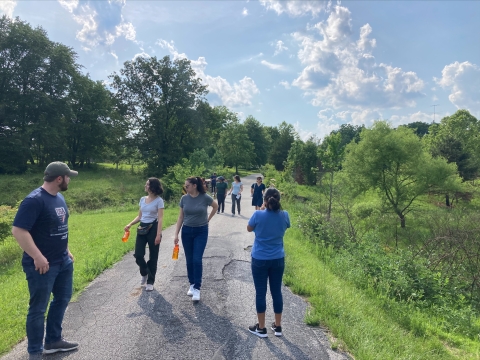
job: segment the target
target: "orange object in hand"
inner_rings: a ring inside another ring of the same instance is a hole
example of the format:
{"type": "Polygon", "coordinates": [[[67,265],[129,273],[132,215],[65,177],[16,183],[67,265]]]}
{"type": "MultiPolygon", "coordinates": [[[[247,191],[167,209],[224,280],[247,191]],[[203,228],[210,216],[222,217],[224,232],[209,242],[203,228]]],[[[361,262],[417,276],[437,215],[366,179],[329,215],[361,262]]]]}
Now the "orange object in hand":
{"type": "Polygon", "coordinates": [[[179,249],[179,245],[177,243],[174,247],[172,257],[173,260],[178,260],[179,249]]]}
{"type": "Polygon", "coordinates": [[[126,230],[122,238],[122,242],[127,242],[130,234],[130,231],[127,230],[127,232],[126,230]]]}

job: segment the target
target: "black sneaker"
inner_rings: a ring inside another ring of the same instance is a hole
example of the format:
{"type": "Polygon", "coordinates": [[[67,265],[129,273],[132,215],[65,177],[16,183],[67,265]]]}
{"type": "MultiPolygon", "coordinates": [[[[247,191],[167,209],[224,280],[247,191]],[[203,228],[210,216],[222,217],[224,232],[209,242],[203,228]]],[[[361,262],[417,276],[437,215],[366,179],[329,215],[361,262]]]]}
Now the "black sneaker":
{"type": "Polygon", "coordinates": [[[50,344],[45,344],[44,348],[44,352],[45,354],[49,354],[59,352],[65,352],[73,350],[78,348],[78,343],[68,341],[62,338],[62,339],[54,343],[50,344]]]}
{"type": "Polygon", "coordinates": [[[275,335],[276,336],[278,337],[282,336],[282,330],[281,326],[276,326],[274,321],[271,326],[272,331],[274,331],[275,335]]]}
{"type": "Polygon", "coordinates": [[[264,338],[268,337],[267,330],[266,328],[260,329],[258,325],[260,325],[257,323],[256,325],[252,326],[249,327],[249,331],[254,334],[260,337],[264,338]]]}

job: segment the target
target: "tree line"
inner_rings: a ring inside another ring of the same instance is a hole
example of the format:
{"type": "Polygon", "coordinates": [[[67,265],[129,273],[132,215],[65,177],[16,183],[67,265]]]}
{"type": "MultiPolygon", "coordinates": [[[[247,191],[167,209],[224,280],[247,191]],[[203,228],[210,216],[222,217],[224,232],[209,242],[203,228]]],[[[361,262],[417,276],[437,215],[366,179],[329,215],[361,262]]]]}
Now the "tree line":
{"type": "Polygon", "coordinates": [[[205,97],[208,91],[191,67],[189,59],[149,58],[138,57],[125,63],[119,71],[112,74],[104,81],[95,81],[83,73],[73,49],[50,40],[42,27],[34,28],[18,18],[14,20],[4,16],[0,20],[0,173],[24,173],[28,164],[41,167],[53,160],[66,161],[74,167],[88,166],[93,162],[107,161],[116,164],[142,162],[147,164],[147,173],[158,176],[165,174],[168,168],[180,162],[196,150],[202,149],[220,166],[260,166],[269,161],[282,170],[291,144],[297,136],[292,125],[285,123],[272,127],[265,126],[250,115],[243,123],[235,113],[222,106],[210,106],[205,97]]]}

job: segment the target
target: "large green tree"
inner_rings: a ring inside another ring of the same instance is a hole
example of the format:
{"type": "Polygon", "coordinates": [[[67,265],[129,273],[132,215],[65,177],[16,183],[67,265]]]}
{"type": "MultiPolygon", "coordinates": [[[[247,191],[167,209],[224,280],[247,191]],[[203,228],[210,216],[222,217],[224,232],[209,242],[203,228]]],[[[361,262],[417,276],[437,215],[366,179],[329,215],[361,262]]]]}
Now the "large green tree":
{"type": "Polygon", "coordinates": [[[294,173],[293,174],[295,181],[301,184],[315,185],[318,171],[318,142],[316,138],[312,137],[305,142],[299,139],[295,140],[292,145],[288,154],[287,161],[287,168],[294,173]]]}
{"type": "Polygon", "coordinates": [[[272,140],[270,135],[267,131],[267,128],[252,116],[248,116],[244,122],[244,125],[247,131],[248,136],[249,140],[253,143],[254,147],[254,153],[255,155],[254,164],[258,167],[265,165],[267,162],[272,140]]]}
{"type": "Polygon", "coordinates": [[[253,162],[255,158],[254,155],[254,144],[249,140],[247,130],[245,126],[236,119],[229,122],[221,133],[218,145],[220,151],[224,157],[226,165],[227,164],[235,167],[236,173],[238,173],[238,167],[242,165],[246,167],[250,166],[253,162]]]}
{"type": "Polygon", "coordinates": [[[429,149],[434,156],[442,156],[450,162],[456,163],[460,176],[465,180],[475,179],[480,168],[480,121],[478,120],[466,110],[459,110],[451,116],[444,117],[439,124],[435,124],[431,125],[429,130],[430,134],[424,138],[429,149]]]}
{"type": "Polygon", "coordinates": [[[419,137],[410,129],[403,127],[394,130],[386,121],[376,121],[372,128],[363,130],[361,134],[361,139],[359,143],[352,143],[347,146],[347,151],[343,165],[343,169],[350,181],[352,186],[360,191],[375,189],[388,206],[398,217],[403,228],[406,224],[406,215],[411,211],[413,202],[421,195],[430,190],[437,190],[454,189],[460,186],[455,164],[448,164],[444,158],[435,158],[425,150],[419,137]]]}
{"type": "Polygon", "coordinates": [[[200,140],[199,130],[204,127],[203,118],[197,110],[207,92],[206,86],[202,85],[201,80],[196,75],[187,59],[177,59],[172,61],[168,55],[161,59],[137,57],[134,61],[126,61],[119,74],[114,73],[111,77],[112,84],[117,100],[122,103],[123,115],[132,122],[137,135],[136,140],[147,164],[149,173],[160,175],[164,174],[167,168],[175,164],[196,148],[200,140]]]}
{"type": "Polygon", "coordinates": [[[282,171],[284,170],[285,163],[288,157],[288,154],[293,143],[298,137],[293,125],[287,123],[284,121],[277,127],[271,128],[269,131],[271,135],[272,139],[272,143],[271,150],[269,156],[269,163],[273,164],[277,170],[282,171]]]}

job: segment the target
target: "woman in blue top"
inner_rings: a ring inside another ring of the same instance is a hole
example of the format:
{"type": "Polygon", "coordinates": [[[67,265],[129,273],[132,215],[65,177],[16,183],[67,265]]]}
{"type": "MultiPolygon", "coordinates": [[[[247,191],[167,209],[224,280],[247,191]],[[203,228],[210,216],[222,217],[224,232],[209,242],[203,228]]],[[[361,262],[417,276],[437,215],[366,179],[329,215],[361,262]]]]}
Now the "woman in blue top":
{"type": "Polygon", "coordinates": [[[232,186],[228,195],[233,194],[231,195],[232,205],[232,216],[235,216],[235,204],[237,204],[238,215],[240,215],[240,208],[241,194],[243,190],[243,185],[238,174],[234,176],[234,181],[232,184],[232,186]]]}
{"type": "Polygon", "coordinates": [[[260,175],[257,179],[256,183],[252,184],[251,189],[252,202],[252,206],[256,206],[255,207],[256,210],[260,210],[263,204],[263,196],[266,188],[264,184],[262,182],[262,178],[260,175]]]}
{"type": "Polygon", "coordinates": [[[139,213],[124,229],[129,231],[132,225],[140,222],[140,228],[147,232],[143,234],[138,233],[140,229],[137,230],[134,256],[139,267],[141,276],[141,285],[146,285],[145,291],[153,291],[153,285],[155,281],[155,277],[157,270],[157,266],[159,250],[162,234],[162,227],[164,208],[164,201],[160,196],[163,192],[163,188],[159,179],[153,177],[148,179],[145,185],[145,191],[148,195],[141,198],[139,204],[140,208],[139,213]],[[149,262],[145,261],[145,251],[147,243],[149,248],[149,262]]]}
{"type": "Polygon", "coordinates": [[[284,255],[283,239],[286,229],[290,227],[290,221],[288,213],[281,209],[280,200],[280,194],[278,190],[274,188],[270,188],[265,192],[264,203],[266,210],[255,211],[248,223],[246,231],[255,232],[255,238],[252,250],[252,260],[251,264],[252,274],[256,292],[256,307],[258,322],[257,324],[249,327],[250,332],[260,337],[268,337],[265,322],[267,282],[269,282],[275,316],[275,321],[270,325],[276,336],[282,336],[281,320],[283,308],[283,300],[281,291],[282,281],[285,266],[284,259],[284,255]]]}

